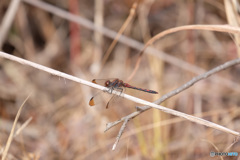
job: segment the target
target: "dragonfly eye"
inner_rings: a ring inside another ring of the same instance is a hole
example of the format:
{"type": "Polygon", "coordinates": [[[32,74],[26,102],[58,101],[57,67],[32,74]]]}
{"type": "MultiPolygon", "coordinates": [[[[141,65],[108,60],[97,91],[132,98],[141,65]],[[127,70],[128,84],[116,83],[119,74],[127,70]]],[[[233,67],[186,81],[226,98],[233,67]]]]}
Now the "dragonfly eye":
{"type": "Polygon", "coordinates": [[[108,87],[110,85],[110,81],[109,80],[105,82],[105,86],[108,87]]]}

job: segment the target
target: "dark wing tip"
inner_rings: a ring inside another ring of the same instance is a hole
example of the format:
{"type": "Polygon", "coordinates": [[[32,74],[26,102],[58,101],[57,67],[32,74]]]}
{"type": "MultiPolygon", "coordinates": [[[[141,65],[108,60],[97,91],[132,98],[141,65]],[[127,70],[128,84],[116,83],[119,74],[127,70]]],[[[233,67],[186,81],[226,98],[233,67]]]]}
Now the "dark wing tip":
{"type": "Polygon", "coordinates": [[[90,107],[91,106],[94,106],[95,105],[93,97],[92,97],[89,102],[90,107]]]}
{"type": "Polygon", "coordinates": [[[109,101],[106,106],[106,109],[108,109],[109,105],[109,101]]]}
{"type": "Polygon", "coordinates": [[[92,83],[95,83],[96,85],[96,79],[94,79],[93,78],[92,83]]]}

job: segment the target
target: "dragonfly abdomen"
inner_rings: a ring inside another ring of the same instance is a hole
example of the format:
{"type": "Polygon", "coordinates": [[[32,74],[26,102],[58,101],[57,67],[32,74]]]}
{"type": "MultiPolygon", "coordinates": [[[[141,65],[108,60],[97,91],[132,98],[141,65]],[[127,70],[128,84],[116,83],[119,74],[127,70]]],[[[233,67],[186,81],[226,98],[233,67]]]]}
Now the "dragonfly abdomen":
{"type": "Polygon", "coordinates": [[[151,90],[139,88],[129,85],[125,85],[125,87],[138,90],[145,92],[154,94],[158,94],[158,92],[151,90]]]}

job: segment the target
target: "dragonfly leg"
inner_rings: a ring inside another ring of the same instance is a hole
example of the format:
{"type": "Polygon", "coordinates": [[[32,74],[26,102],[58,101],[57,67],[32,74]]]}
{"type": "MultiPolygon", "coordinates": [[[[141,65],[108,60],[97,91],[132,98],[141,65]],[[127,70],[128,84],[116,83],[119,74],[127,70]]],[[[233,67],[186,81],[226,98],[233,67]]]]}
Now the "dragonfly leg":
{"type": "Polygon", "coordinates": [[[109,94],[113,94],[112,93],[114,89],[113,87],[108,87],[108,89],[103,92],[108,92],[109,94]]]}
{"type": "Polygon", "coordinates": [[[114,89],[114,87],[111,87],[110,90],[111,95],[114,89]]]}
{"type": "Polygon", "coordinates": [[[119,87],[116,89],[120,92],[119,96],[122,94],[123,90],[123,88],[119,87]]]}

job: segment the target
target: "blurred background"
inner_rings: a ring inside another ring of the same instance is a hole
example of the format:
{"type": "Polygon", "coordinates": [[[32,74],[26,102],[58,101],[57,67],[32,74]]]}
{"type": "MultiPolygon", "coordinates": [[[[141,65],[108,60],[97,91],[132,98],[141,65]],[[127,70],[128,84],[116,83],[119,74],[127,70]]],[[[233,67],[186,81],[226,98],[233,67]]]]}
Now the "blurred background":
{"type": "MultiPolygon", "coordinates": [[[[232,135],[219,131],[152,109],[131,120],[128,124],[115,151],[111,150],[121,126],[120,124],[105,132],[106,123],[115,121],[135,111],[136,104],[125,99],[119,100],[107,109],[102,104],[91,108],[88,104],[91,97],[100,91],[74,82],[73,82],[21,64],[0,58],[0,149],[4,147],[11,130],[17,111],[28,95],[32,93],[25,105],[18,121],[19,126],[32,117],[30,124],[13,140],[8,155],[8,159],[133,159],[160,159],[209,159],[210,151],[231,152],[240,152],[240,142],[232,135]]],[[[175,27],[193,24],[229,24],[229,14],[234,13],[236,19],[232,19],[231,23],[239,24],[237,3],[211,0],[206,1],[196,0],[144,0],[137,1],[129,0],[57,0],[43,0],[39,7],[33,3],[37,1],[24,0],[18,3],[11,25],[7,28],[5,37],[0,37],[4,41],[0,45],[1,50],[7,53],[60,71],[90,81],[95,78],[99,79],[118,78],[126,81],[132,72],[139,57],[139,50],[150,38],[163,31],[175,27]],[[107,33],[99,32],[94,28],[93,24],[118,32],[129,17],[130,19],[123,34],[134,41],[117,42],[110,55],[106,58],[106,53],[113,40],[107,33]],[[71,18],[70,14],[77,15],[87,21],[88,27],[66,19],[71,18]],[[58,10],[63,11],[65,18],[58,16],[58,10]],[[45,4],[54,6],[48,11],[45,4]],[[139,42],[140,48],[134,46],[134,42],[139,42]],[[133,3],[137,4],[136,9],[132,8],[133,3]],[[130,15],[131,8],[136,14],[130,15]],[[232,10],[226,7],[232,5],[232,10]]],[[[135,86],[155,90],[160,94],[154,95],[132,90],[126,92],[132,95],[150,101],[156,100],[165,94],[179,87],[197,75],[213,68],[225,62],[239,57],[238,56],[235,37],[227,33],[195,30],[190,30],[173,33],[156,41],[152,46],[158,50],[160,54],[144,52],[138,69],[133,77],[128,82],[135,86]],[[181,68],[186,63],[192,64],[194,72],[181,68]],[[169,61],[164,54],[177,59],[175,61],[169,61]]],[[[239,90],[240,66],[234,66],[194,85],[189,89],[165,101],[162,105],[188,114],[196,114],[205,119],[239,132],[240,127],[239,90]]],[[[1,26],[12,1],[0,0],[0,14],[1,26]]],[[[236,159],[236,157],[222,157],[226,159],[236,159]]],[[[220,159],[217,156],[210,159],[220,159]]]]}

